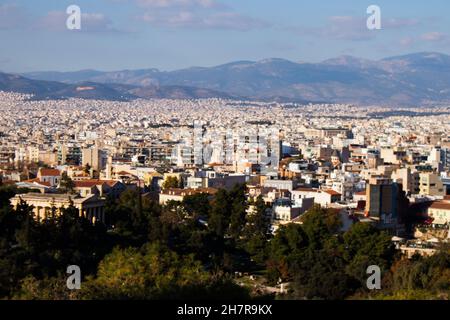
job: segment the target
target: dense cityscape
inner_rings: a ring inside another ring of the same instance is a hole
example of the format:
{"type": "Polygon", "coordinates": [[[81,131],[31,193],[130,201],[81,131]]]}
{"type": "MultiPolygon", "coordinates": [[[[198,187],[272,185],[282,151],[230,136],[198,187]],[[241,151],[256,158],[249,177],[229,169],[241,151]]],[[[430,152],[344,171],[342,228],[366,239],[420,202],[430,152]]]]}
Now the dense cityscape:
{"type": "Polygon", "coordinates": [[[31,95],[0,92],[0,298],[27,299],[171,299],[192,297],[298,299],[448,299],[450,291],[449,261],[450,215],[450,107],[398,108],[336,104],[305,104],[208,99],[158,99],[123,102],[77,99],[55,100],[33,100],[31,95]],[[82,289],[73,291],[66,290],[67,265],[78,265],[83,272],[82,289]],[[366,284],[368,266],[378,266],[382,273],[382,286],[372,291],[366,284]]]}

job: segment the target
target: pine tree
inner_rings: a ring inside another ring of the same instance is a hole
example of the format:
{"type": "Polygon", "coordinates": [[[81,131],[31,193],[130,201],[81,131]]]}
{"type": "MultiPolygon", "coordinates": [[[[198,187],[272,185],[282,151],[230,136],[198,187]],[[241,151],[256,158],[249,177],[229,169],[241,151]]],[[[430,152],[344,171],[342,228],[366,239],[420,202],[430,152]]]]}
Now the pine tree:
{"type": "Polygon", "coordinates": [[[220,189],[216,195],[211,212],[208,222],[210,228],[216,235],[220,237],[224,237],[227,230],[229,226],[231,209],[230,207],[229,198],[226,190],[220,189]]]}
{"type": "Polygon", "coordinates": [[[232,202],[231,205],[231,213],[229,231],[230,235],[232,236],[234,240],[238,240],[242,234],[242,232],[245,226],[246,220],[247,209],[248,207],[246,201],[246,188],[245,184],[243,185],[236,185],[230,193],[230,197],[232,202]]]}
{"type": "Polygon", "coordinates": [[[265,260],[266,254],[266,247],[268,243],[270,236],[270,218],[268,217],[267,210],[268,209],[261,196],[257,198],[257,199],[254,205],[254,212],[247,216],[247,223],[244,232],[244,236],[246,240],[246,249],[256,262],[261,263],[265,260]]]}
{"type": "Polygon", "coordinates": [[[72,179],[68,176],[66,172],[63,172],[60,183],[60,188],[63,192],[68,193],[73,193],[75,188],[75,184],[72,179]]]}

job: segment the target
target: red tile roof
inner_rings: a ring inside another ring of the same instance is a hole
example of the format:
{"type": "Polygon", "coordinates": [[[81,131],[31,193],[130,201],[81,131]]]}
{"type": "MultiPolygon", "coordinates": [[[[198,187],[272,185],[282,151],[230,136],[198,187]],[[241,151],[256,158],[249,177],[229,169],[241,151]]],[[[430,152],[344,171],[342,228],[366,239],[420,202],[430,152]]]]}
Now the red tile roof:
{"type": "Polygon", "coordinates": [[[114,180],[100,180],[103,182],[107,184],[108,186],[113,187],[117,184],[121,182],[120,181],[114,180]]]}
{"type": "Polygon", "coordinates": [[[450,203],[442,202],[436,201],[438,202],[433,202],[431,206],[429,208],[435,209],[446,210],[450,211],[450,203]]]}
{"type": "Polygon", "coordinates": [[[75,185],[75,187],[82,188],[89,188],[93,186],[102,185],[107,185],[111,187],[115,186],[117,183],[121,183],[119,181],[113,180],[104,180],[92,179],[90,180],[86,180],[74,181],[75,185]]]}
{"type": "Polygon", "coordinates": [[[294,191],[309,192],[317,192],[315,193],[319,192],[319,190],[311,188],[300,187],[295,189],[294,190],[294,191]]]}
{"type": "Polygon", "coordinates": [[[329,194],[332,195],[338,196],[342,195],[340,193],[335,191],[336,190],[329,189],[325,189],[327,190],[323,190],[324,192],[329,194]]]}
{"type": "Polygon", "coordinates": [[[55,169],[50,169],[42,168],[39,170],[40,176],[61,176],[61,172],[59,170],[55,169]]]}
{"type": "Polygon", "coordinates": [[[101,185],[106,184],[102,181],[98,180],[84,180],[80,181],[74,181],[75,187],[78,188],[91,188],[98,185],[101,185]]]}

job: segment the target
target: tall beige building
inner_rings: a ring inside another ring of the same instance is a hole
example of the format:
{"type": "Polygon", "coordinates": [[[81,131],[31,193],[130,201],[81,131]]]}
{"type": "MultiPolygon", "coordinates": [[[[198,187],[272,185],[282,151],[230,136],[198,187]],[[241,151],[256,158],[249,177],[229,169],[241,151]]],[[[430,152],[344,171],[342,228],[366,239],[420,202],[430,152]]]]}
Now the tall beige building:
{"type": "Polygon", "coordinates": [[[381,149],[380,155],[381,157],[384,161],[384,163],[397,164],[401,164],[407,157],[406,151],[403,149],[399,147],[385,147],[381,149]]]}
{"type": "Polygon", "coordinates": [[[420,191],[420,177],[418,172],[412,172],[410,168],[398,168],[392,173],[391,177],[393,181],[397,183],[402,184],[403,188],[404,191],[410,194],[418,194],[420,191]]]}
{"type": "Polygon", "coordinates": [[[438,196],[442,196],[442,197],[446,195],[446,191],[444,187],[443,183],[438,175],[434,173],[429,172],[427,173],[420,173],[419,178],[420,176],[420,194],[423,195],[438,196]]]}
{"type": "Polygon", "coordinates": [[[104,169],[106,165],[106,156],[104,151],[100,149],[96,146],[90,148],[86,148],[82,150],[82,166],[86,166],[88,165],[94,170],[99,172],[100,171],[104,169]]]}

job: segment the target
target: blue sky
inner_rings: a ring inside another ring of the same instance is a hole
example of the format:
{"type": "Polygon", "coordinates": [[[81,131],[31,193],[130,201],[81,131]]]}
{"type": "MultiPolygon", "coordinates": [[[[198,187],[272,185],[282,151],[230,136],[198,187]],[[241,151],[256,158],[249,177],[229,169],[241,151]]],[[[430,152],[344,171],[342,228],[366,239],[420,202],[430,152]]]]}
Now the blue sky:
{"type": "Polygon", "coordinates": [[[8,72],[21,72],[49,70],[61,71],[87,69],[110,70],[150,68],[169,70],[194,66],[211,66],[237,60],[258,60],[275,57],[298,61],[316,62],[342,55],[350,55],[371,59],[422,51],[435,51],[450,54],[450,3],[446,0],[411,1],[401,0],[318,0],[312,1],[290,0],[57,0],[0,0],[0,70],[8,72]],[[66,29],[65,24],[67,18],[66,9],[71,4],[77,4],[82,10],[82,30],[72,31],[66,29]],[[374,4],[381,8],[382,30],[369,31],[366,27],[367,7],[374,4]]]}

